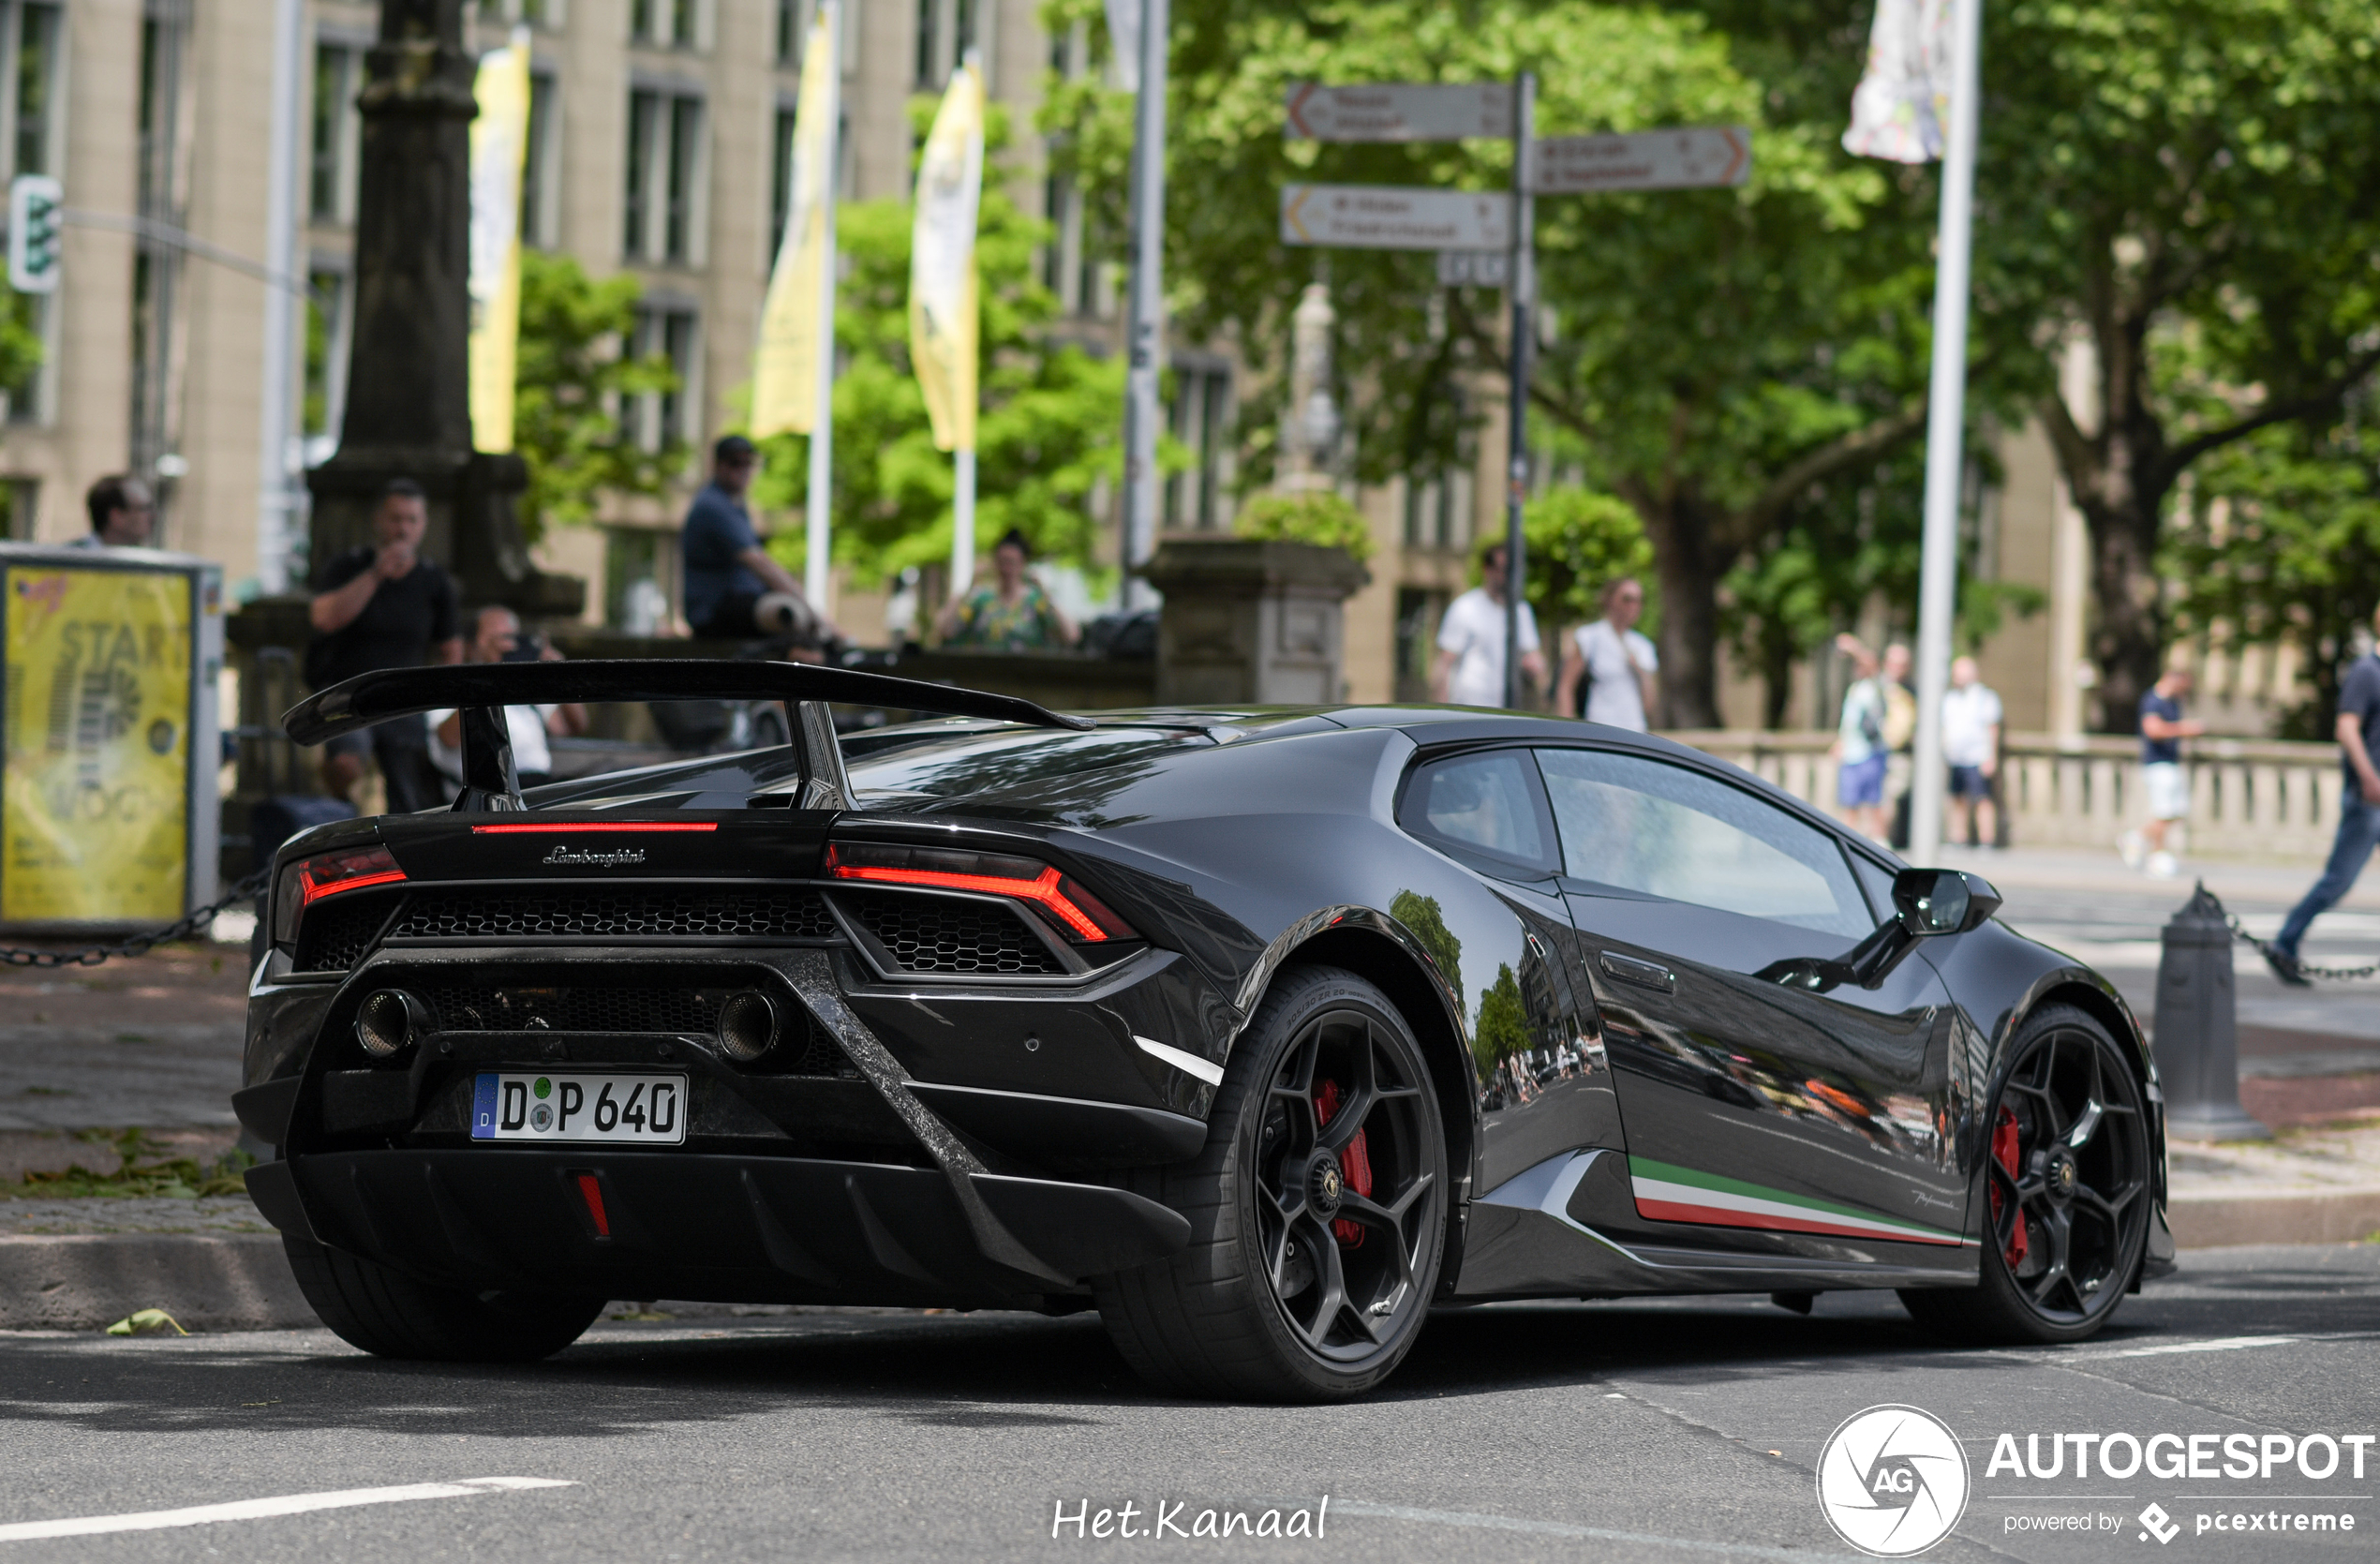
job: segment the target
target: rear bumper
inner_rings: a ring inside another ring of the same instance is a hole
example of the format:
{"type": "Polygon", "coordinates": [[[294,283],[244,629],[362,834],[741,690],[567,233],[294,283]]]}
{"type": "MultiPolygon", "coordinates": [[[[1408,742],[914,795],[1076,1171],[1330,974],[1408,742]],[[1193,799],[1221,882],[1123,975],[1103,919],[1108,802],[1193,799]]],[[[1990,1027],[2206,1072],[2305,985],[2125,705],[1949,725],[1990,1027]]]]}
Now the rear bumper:
{"type": "MultiPolygon", "coordinates": [[[[952,1182],[937,1169],[790,1157],[479,1148],[328,1152],[257,1166],[246,1177],[259,1208],[276,1227],[431,1281],[471,1288],[735,1302],[1028,1306],[1050,1293],[1050,1283],[987,1258],[952,1182]],[[604,1212],[602,1231],[579,1182],[592,1176],[604,1212]]],[[[1191,1228],[1181,1214],[1126,1191],[1097,1185],[977,1173],[968,1181],[986,1210],[1050,1274],[1078,1280],[1157,1260],[1186,1246],[1191,1228]]]]}

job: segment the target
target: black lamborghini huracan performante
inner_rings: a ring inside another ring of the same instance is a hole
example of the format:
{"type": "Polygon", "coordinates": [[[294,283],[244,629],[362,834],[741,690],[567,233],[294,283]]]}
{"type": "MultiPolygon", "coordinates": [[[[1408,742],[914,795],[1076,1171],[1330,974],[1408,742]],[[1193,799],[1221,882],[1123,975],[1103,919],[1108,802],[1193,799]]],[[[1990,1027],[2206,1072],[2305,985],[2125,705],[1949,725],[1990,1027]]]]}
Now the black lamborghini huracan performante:
{"type": "Polygon", "coordinates": [[[278,1154],[247,1176],[320,1318],[358,1348],[402,1358],[529,1360],[563,1348],[615,1297],[1097,1311],[1134,1368],[1172,1391],[1261,1399],[1338,1398],[1376,1386],[1411,1348],[1430,1309],[1500,1299],[1754,1291],[1803,1309],[1820,1290],[1894,1288],[1918,1322],[1956,1340],[2070,1342],[2103,1328],[2128,1291],[2171,1269],[2160,1091],[2141,1029],[2097,974],[1992,920],[1999,897],[1973,874],[1908,868],[1745,772],[1668,741],[1568,721],[1450,709],[1164,710],[1064,717],[1017,700],[859,672],[780,663],[511,663],[367,675],[313,696],[287,720],[301,743],[437,708],[463,708],[468,785],[454,811],[337,823],[293,839],[277,855],[237,1112],[278,1154]],[[548,701],[783,700],[790,744],[518,793],[501,707],[548,701]],[[826,701],[945,716],[838,737],[826,701]]]}

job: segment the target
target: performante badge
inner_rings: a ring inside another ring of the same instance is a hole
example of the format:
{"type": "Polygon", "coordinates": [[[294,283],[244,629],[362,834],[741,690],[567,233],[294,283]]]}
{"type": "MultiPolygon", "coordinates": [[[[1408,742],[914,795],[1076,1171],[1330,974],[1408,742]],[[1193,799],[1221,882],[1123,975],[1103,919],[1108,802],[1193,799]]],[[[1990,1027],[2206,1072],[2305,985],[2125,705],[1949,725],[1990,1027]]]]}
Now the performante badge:
{"type": "Polygon", "coordinates": [[[1958,1437],[1934,1416],[1912,1407],[1887,1405],[1867,1408],[1837,1427],[1822,1447],[1818,1467],[1818,1497],[1830,1526],[1852,1547],[1880,1557],[1904,1557],[1925,1552],[1949,1533],[1959,1520],[1969,1497],[1970,1472],[1958,1437]]]}

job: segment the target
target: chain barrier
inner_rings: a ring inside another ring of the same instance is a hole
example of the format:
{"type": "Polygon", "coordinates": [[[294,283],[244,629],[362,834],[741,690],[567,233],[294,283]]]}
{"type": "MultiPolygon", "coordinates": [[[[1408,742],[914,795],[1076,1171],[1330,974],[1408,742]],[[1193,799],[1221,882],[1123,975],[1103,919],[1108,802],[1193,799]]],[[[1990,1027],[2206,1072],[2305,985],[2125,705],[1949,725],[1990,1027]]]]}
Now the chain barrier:
{"type": "Polygon", "coordinates": [[[203,931],[216,916],[241,902],[249,901],[263,889],[270,877],[269,868],[247,876],[217,901],[196,910],[163,928],[107,945],[93,946],[78,951],[60,951],[0,946],[0,965],[43,969],[69,966],[97,966],[112,958],[142,956],[156,946],[192,938],[203,931]]]}
{"type": "MultiPolygon", "coordinates": [[[[2298,975],[2310,979],[2350,981],[2380,976],[2380,961],[2351,968],[2330,967],[2311,964],[2281,952],[2278,960],[2287,962],[2298,975]]],[[[2249,933],[2237,916],[2226,915],[2224,921],[2237,940],[2251,946],[2268,961],[2274,960],[2276,955],[2272,943],[2249,933]]]]}

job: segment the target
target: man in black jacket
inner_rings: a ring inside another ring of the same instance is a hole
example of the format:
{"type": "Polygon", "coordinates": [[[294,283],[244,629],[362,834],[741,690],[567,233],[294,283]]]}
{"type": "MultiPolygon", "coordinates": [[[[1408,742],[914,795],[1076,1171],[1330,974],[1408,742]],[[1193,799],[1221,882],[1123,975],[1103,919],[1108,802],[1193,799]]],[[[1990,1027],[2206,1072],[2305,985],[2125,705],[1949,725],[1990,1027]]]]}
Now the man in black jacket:
{"type": "MultiPolygon", "coordinates": [[[[409,479],[390,482],[373,516],[376,544],[353,548],[332,559],[320,569],[309,615],[316,635],[306,658],[306,679],[317,691],[366,671],[461,661],[462,644],[455,589],[445,571],[419,551],[427,522],[424,492],[409,479]]],[[[368,755],[378,758],[391,812],[402,813],[438,806],[441,797],[426,752],[426,732],[418,719],[404,719],[330,740],[322,766],[327,790],[350,800],[368,755]]]]}

